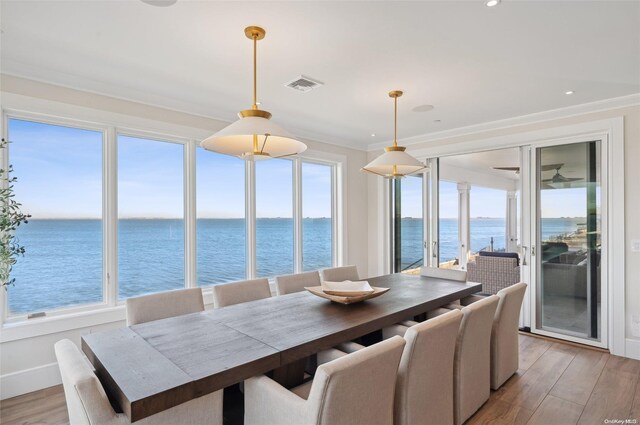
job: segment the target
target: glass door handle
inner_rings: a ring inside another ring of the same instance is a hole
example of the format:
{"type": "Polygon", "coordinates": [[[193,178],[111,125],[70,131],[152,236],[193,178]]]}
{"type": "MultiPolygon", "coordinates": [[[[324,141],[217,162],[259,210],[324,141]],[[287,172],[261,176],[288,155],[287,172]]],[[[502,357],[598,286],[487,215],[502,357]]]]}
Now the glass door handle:
{"type": "Polygon", "coordinates": [[[522,266],[526,266],[527,264],[526,258],[527,248],[526,246],[522,246],[523,252],[522,262],[522,266]]]}
{"type": "Polygon", "coordinates": [[[437,245],[437,241],[433,241],[432,244],[432,256],[433,258],[437,258],[436,249],[437,245]]]}

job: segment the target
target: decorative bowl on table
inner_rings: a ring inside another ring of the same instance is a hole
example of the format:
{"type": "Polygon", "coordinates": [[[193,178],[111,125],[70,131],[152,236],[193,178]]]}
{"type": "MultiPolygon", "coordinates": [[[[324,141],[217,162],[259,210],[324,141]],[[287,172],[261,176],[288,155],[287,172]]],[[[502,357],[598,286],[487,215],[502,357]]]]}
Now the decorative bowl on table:
{"type": "Polygon", "coordinates": [[[351,304],[380,296],[389,290],[389,288],[371,287],[367,281],[350,281],[338,282],[324,281],[321,286],[305,287],[306,290],[317,296],[336,302],[343,304],[351,304]]]}

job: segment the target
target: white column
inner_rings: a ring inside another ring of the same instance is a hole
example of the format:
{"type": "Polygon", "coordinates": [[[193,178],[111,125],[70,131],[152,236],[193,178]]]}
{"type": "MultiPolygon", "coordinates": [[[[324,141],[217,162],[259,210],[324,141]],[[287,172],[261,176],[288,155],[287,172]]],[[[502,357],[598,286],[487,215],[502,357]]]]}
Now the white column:
{"type": "Polygon", "coordinates": [[[506,197],[506,210],[505,233],[505,239],[506,237],[505,246],[507,252],[517,252],[517,247],[518,243],[517,238],[517,191],[508,191],[506,197]]]}
{"type": "Polygon", "coordinates": [[[458,214],[459,242],[459,261],[461,269],[466,270],[467,261],[470,248],[470,192],[471,186],[467,183],[458,183],[457,185],[459,201],[458,204],[459,209],[458,214]]]}

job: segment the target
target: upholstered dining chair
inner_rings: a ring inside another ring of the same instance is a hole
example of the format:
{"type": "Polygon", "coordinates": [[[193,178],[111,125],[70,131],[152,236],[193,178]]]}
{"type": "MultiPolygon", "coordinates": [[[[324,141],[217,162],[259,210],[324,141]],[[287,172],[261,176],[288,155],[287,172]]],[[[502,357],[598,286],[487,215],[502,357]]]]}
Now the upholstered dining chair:
{"type": "Polygon", "coordinates": [[[348,280],[355,281],[360,280],[359,274],[356,265],[349,265],[345,266],[323,269],[321,272],[323,281],[340,282],[348,280]]]}
{"type": "MultiPolygon", "coordinates": [[[[442,315],[410,327],[404,327],[403,335],[406,341],[399,367],[395,394],[394,425],[436,425],[453,423],[453,373],[455,348],[460,325],[463,315],[460,310],[452,310],[442,315]]],[[[335,359],[348,354],[337,350],[332,350],[327,353],[335,359]]]]}
{"type": "Polygon", "coordinates": [[[127,326],[143,323],[156,320],[203,311],[204,311],[204,303],[201,288],[190,288],[163,292],[149,295],[127,298],[126,303],[127,326]]]}
{"type": "MultiPolygon", "coordinates": [[[[498,291],[499,301],[494,318],[491,336],[491,389],[496,390],[502,386],[517,370],[519,366],[519,344],[518,331],[520,310],[526,290],[527,284],[521,282],[498,291]]],[[[454,304],[447,306],[460,309],[487,297],[472,295],[461,300],[459,305],[454,304]]]]}
{"type": "Polygon", "coordinates": [[[465,282],[467,279],[467,272],[463,270],[449,269],[438,268],[432,267],[422,267],[421,271],[421,275],[426,277],[430,277],[442,279],[446,279],[465,282]]]}
{"type": "MultiPolygon", "coordinates": [[[[70,425],[125,425],[131,423],[123,413],[116,413],[111,405],[103,387],[84,356],[74,343],[66,338],[57,342],[54,347],[62,379],[69,417],[70,425]]],[[[223,394],[221,390],[201,397],[135,422],[136,425],[173,425],[178,424],[201,425],[222,425],[223,394]]]]}
{"type": "Polygon", "coordinates": [[[271,293],[267,277],[260,279],[255,279],[216,285],[212,286],[214,304],[214,308],[219,308],[231,305],[258,300],[271,297],[271,293]]]}
{"type": "Polygon", "coordinates": [[[277,295],[284,295],[286,294],[304,291],[306,287],[317,286],[321,285],[320,275],[318,271],[311,271],[309,272],[279,276],[275,277],[275,282],[277,295]]]}
{"type": "Polygon", "coordinates": [[[355,352],[319,366],[313,380],[292,389],[288,390],[266,376],[253,377],[245,381],[245,425],[296,425],[300,424],[313,425],[393,425],[394,394],[398,369],[405,342],[401,337],[395,337],[355,352]]]}
{"type": "Polygon", "coordinates": [[[490,350],[493,321],[500,297],[493,295],[464,307],[460,310],[463,314],[458,335],[454,359],[454,425],[461,425],[468,419],[490,398],[490,350]]]}

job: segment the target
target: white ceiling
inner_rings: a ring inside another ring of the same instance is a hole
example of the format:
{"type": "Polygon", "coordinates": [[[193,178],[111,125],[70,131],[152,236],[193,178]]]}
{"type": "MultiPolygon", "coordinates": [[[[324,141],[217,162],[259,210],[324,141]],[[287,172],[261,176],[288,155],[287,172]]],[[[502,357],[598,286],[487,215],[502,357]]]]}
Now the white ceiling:
{"type": "Polygon", "coordinates": [[[1,72],[232,121],[237,111],[251,106],[251,44],[242,31],[247,24],[266,27],[268,37],[259,43],[259,99],[276,121],[300,136],[365,149],[368,145],[390,140],[392,136],[392,101],[386,95],[390,89],[404,89],[406,94],[399,100],[399,139],[640,92],[640,2],[531,1],[505,0],[498,7],[486,8],[484,0],[468,1],[380,2],[228,2],[179,0],[171,7],[154,7],[137,0],[115,1],[47,1],[1,0],[1,72]],[[302,73],[326,84],[310,93],[298,93],[282,85],[302,73]],[[413,106],[432,103],[434,110],[422,113],[412,112],[413,106]],[[567,97],[565,90],[576,91],[567,97]]]}

